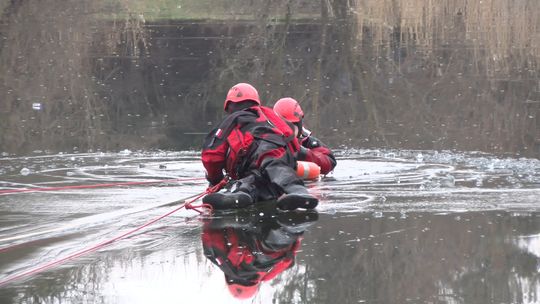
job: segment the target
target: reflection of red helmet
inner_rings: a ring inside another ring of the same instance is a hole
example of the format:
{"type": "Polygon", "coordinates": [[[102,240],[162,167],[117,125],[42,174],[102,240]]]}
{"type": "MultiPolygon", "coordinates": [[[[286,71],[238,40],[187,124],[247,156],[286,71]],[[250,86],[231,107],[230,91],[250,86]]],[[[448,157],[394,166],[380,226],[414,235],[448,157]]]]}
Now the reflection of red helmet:
{"type": "Polygon", "coordinates": [[[248,299],[254,296],[256,293],[258,289],[258,283],[250,286],[248,286],[232,283],[234,284],[229,284],[228,287],[230,292],[235,298],[240,299],[248,299]]]}
{"type": "Polygon", "coordinates": [[[273,108],[274,112],[286,120],[290,122],[294,123],[298,122],[304,118],[304,114],[299,104],[295,99],[288,97],[277,100],[273,108]]]}
{"type": "Polygon", "coordinates": [[[226,110],[229,103],[230,102],[236,103],[248,100],[256,101],[255,102],[260,105],[261,104],[259,98],[258,92],[252,85],[245,83],[238,83],[231,88],[228,92],[224,105],[224,109],[226,110]]]}

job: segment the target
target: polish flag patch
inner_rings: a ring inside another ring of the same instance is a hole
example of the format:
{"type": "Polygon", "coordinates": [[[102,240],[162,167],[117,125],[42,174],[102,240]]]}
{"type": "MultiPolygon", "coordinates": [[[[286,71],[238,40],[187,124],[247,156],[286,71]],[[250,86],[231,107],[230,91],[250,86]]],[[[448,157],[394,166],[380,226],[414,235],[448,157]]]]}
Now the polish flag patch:
{"type": "Polygon", "coordinates": [[[223,133],[222,129],[218,129],[215,134],[215,138],[216,137],[220,138],[223,133]]]}

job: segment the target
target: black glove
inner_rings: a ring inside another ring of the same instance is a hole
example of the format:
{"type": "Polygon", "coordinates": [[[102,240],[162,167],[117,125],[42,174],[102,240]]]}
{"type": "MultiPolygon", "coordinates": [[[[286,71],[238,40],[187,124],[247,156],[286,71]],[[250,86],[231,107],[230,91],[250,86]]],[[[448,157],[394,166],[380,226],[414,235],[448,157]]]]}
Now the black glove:
{"type": "Polygon", "coordinates": [[[307,136],[302,142],[302,146],[304,146],[310,149],[318,147],[324,146],[318,139],[312,136],[307,136]]]}
{"type": "Polygon", "coordinates": [[[299,150],[297,151],[296,156],[297,160],[304,160],[306,158],[309,151],[309,149],[303,146],[300,146],[299,150]]]}

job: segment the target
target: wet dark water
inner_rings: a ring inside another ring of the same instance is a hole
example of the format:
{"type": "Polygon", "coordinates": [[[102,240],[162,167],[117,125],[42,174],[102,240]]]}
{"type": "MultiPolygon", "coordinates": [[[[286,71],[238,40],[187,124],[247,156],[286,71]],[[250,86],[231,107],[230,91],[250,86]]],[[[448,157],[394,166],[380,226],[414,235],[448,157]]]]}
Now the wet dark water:
{"type": "MultiPolygon", "coordinates": [[[[339,160],[335,173],[309,184],[311,191],[321,197],[316,212],[278,212],[271,203],[259,205],[253,209],[202,216],[193,211],[183,209],[124,239],[37,273],[0,286],[0,303],[199,303],[214,302],[237,303],[227,287],[224,271],[211,260],[222,236],[227,235],[227,244],[238,244],[243,253],[270,267],[260,271],[269,275],[256,285],[256,292],[245,302],[270,303],[538,303],[540,295],[540,206],[540,164],[538,160],[493,157],[489,154],[402,150],[338,150],[339,160]]],[[[157,184],[5,194],[0,196],[0,281],[28,271],[122,234],[168,212],[178,206],[170,203],[197,193],[206,188],[203,180],[157,184]]],[[[0,158],[3,170],[0,180],[3,190],[25,187],[45,187],[178,178],[201,178],[204,172],[195,152],[169,152],[149,153],[124,151],[120,153],[98,153],[0,158]]]]}

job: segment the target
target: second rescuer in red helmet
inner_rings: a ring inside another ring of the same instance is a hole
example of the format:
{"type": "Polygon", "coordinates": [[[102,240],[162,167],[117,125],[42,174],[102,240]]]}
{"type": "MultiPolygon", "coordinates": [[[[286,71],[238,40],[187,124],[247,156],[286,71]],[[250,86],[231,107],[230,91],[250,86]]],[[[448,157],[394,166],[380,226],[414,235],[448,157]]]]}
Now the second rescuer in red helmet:
{"type": "Polygon", "coordinates": [[[275,104],[273,108],[276,114],[288,122],[292,124],[297,131],[296,133],[300,143],[300,148],[296,155],[298,160],[303,161],[315,162],[321,169],[321,174],[327,174],[333,170],[337,163],[332,151],[319,140],[311,135],[309,131],[303,127],[303,122],[304,114],[302,109],[297,101],[289,96],[278,100],[275,104]]]}

